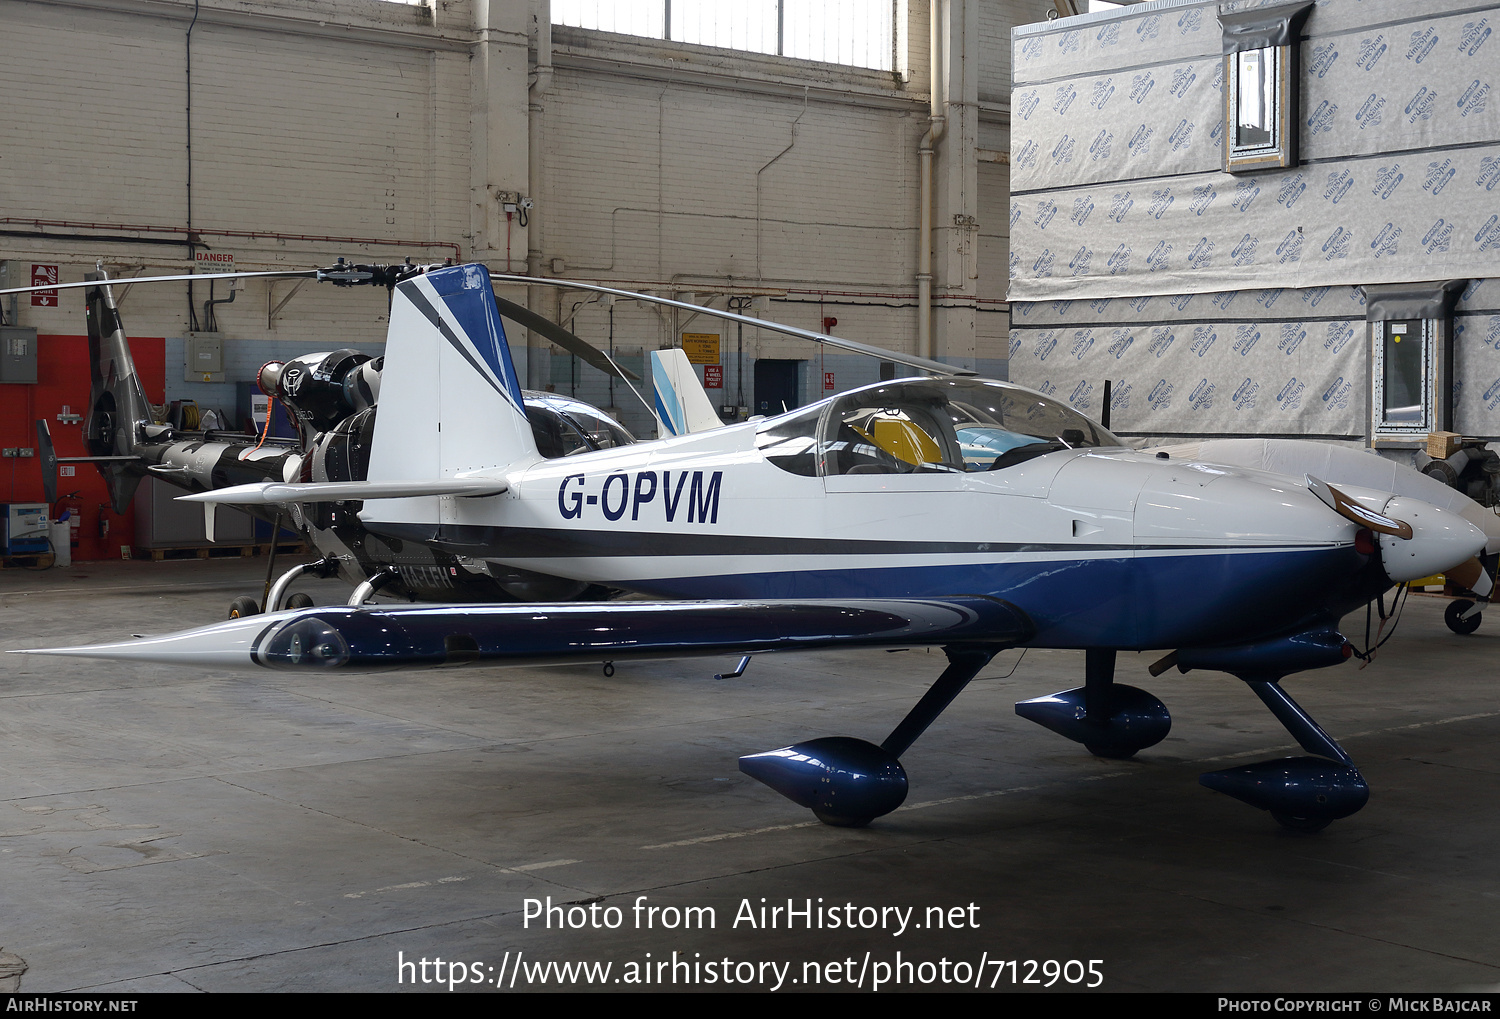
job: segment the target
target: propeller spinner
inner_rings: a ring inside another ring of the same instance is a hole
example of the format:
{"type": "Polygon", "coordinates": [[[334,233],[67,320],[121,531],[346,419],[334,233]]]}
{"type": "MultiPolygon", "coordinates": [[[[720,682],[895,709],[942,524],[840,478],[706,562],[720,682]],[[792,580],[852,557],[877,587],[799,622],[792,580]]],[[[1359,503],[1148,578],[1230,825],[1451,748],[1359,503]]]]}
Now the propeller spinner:
{"type": "Polygon", "coordinates": [[[1449,570],[1466,562],[1483,551],[1488,540],[1484,532],[1457,513],[1408,496],[1391,496],[1382,508],[1386,513],[1374,511],[1344,492],[1308,474],[1306,480],[1309,490],[1338,514],[1379,535],[1382,567],[1393,582],[1407,582],[1449,570]]]}

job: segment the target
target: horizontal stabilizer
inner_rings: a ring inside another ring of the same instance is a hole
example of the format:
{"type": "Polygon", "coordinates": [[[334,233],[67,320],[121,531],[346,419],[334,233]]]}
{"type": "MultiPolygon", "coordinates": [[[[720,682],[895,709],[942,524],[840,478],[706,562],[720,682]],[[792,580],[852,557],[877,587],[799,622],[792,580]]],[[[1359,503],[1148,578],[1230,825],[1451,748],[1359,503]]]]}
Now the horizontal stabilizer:
{"type": "Polygon", "coordinates": [[[492,605],[318,607],[243,618],[208,627],[132,642],[23,652],[190,666],[367,671],[397,668],[449,667],[466,664],[515,665],[654,659],[847,647],[899,647],[970,644],[991,648],[1022,643],[1035,633],[1030,619],[1012,604],[988,597],[969,596],[943,599],[783,600],[658,603],[636,602],[492,605]]]}
{"type": "Polygon", "coordinates": [[[455,477],[428,481],[358,481],[307,483],[268,483],[250,484],[176,497],[181,501],[237,505],[277,505],[295,503],[319,503],[433,496],[482,497],[504,493],[509,487],[504,479],[455,477]]]}

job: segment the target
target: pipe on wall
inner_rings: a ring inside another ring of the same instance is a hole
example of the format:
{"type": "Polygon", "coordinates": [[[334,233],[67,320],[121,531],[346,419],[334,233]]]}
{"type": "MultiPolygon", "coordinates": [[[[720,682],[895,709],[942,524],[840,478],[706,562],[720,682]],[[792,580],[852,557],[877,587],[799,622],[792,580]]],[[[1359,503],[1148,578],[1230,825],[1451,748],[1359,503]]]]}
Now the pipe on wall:
{"type": "Polygon", "coordinates": [[[942,28],[949,0],[929,0],[930,45],[929,50],[930,104],[929,128],[920,141],[918,149],[920,166],[918,271],[915,278],[918,292],[918,355],[925,358],[933,358],[932,304],[933,194],[933,170],[937,144],[944,136],[947,119],[946,91],[943,87],[943,62],[939,57],[942,28]]]}
{"type": "MultiPolygon", "coordinates": [[[[537,0],[535,7],[536,29],[536,62],[528,98],[528,188],[533,202],[527,225],[527,275],[544,276],[543,223],[547,212],[543,184],[545,176],[543,131],[544,127],[545,99],[552,86],[553,75],[550,0],[537,0]]],[[[527,385],[534,390],[544,387],[542,357],[532,355],[546,349],[546,344],[536,345],[528,330],[527,385]]],[[[527,287],[527,308],[540,314],[547,314],[542,305],[552,296],[545,293],[549,288],[527,287]]]]}

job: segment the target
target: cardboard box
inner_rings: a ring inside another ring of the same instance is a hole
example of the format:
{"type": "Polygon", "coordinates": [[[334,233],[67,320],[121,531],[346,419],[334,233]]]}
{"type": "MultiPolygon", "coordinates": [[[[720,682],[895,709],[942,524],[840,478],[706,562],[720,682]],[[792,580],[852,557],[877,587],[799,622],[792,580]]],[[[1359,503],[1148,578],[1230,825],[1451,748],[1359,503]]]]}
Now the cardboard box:
{"type": "Polygon", "coordinates": [[[1427,434],[1427,454],[1435,459],[1445,459],[1457,451],[1462,445],[1462,435],[1452,432],[1440,431],[1427,434]]]}

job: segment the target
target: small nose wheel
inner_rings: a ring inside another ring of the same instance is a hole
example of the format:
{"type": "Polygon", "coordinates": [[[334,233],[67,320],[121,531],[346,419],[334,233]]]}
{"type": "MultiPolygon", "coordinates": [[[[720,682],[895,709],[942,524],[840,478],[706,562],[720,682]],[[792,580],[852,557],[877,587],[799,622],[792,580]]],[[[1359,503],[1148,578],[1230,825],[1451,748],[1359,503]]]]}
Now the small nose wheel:
{"type": "Polygon", "coordinates": [[[1470,634],[1476,631],[1482,622],[1482,613],[1476,612],[1465,617],[1464,613],[1474,607],[1475,602],[1465,599],[1451,601],[1444,613],[1445,622],[1449,629],[1458,634],[1470,634]]]}

